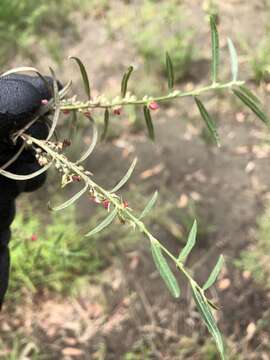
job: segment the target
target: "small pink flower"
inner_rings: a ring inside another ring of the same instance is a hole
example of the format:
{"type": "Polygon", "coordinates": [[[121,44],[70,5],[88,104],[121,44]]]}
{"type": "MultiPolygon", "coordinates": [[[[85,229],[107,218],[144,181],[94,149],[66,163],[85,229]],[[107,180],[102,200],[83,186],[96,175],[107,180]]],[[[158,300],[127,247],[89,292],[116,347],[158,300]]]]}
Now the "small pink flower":
{"type": "Polygon", "coordinates": [[[119,115],[117,116],[121,115],[122,109],[123,108],[119,106],[114,108],[113,109],[113,114],[115,115],[119,115]]]}
{"type": "Polygon", "coordinates": [[[37,241],[38,240],[38,236],[36,234],[32,234],[31,239],[31,241],[37,241]]]}
{"type": "Polygon", "coordinates": [[[150,102],[148,105],[148,107],[149,109],[154,111],[159,109],[159,104],[157,102],[153,101],[154,102],[150,102]]]}
{"type": "Polygon", "coordinates": [[[124,200],[122,204],[124,209],[129,207],[128,201],[124,200]]]}
{"type": "Polygon", "coordinates": [[[41,103],[43,104],[41,105],[47,105],[48,104],[48,100],[46,99],[42,99],[41,103]]]}
{"type": "Polygon", "coordinates": [[[72,178],[73,181],[79,181],[77,182],[81,181],[81,177],[77,175],[73,175],[72,178]]]}
{"type": "Polygon", "coordinates": [[[109,211],[110,207],[110,201],[107,199],[105,199],[105,201],[104,199],[102,203],[104,208],[109,211]]]}
{"type": "Polygon", "coordinates": [[[95,196],[90,196],[90,200],[96,204],[100,204],[102,202],[95,196]]]}

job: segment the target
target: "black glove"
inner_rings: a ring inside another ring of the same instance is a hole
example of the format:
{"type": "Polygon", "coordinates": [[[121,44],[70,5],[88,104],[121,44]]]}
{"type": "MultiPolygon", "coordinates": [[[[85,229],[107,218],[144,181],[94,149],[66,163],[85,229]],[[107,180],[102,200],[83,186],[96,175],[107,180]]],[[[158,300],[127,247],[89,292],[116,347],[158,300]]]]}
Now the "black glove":
{"type": "MultiPolygon", "coordinates": [[[[0,78],[0,166],[6,163],[17,152],[21,145],[20,140],[15,146],[10,140],[13,133],[23,128],[35,118],[42,104],[43,99],[50,100],[53,95],[52,89],[53,81],[52,77],[45,77],[47,84],[38,76],[33,76],[17,74],[12,74],[0,78]]],[[[0,175],[0,310],[1,308],[8,285],[8,281],[10,262],[8,244],[11,236],[10,227],[15,215],[15,198],[22,192],[34,191],[44,184],[47,175],[44,173],[35,178],[24,181],[17,181],[4,177],[0,175]]],[[[30,148],[22,151],[18,159],[9,166],[6,170],[18,174],[25,175],[39,170],[40,166],[36,159],[34,152],[30,148]]],[[[48,134],[48,128],[46,115],[36,121],[27,131],[27,133],[39,139],[45,139],[48,134]]],[[[58,88],[62,90],[62,85],[58,81],[58,88]]]]}

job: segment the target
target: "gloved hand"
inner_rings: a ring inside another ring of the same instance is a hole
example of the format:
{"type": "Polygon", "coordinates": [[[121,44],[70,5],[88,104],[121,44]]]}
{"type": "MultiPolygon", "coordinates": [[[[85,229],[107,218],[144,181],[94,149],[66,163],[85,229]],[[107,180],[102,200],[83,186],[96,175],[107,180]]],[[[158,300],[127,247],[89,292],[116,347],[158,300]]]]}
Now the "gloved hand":
{"type": "MultiPolygon", "coordinates": [[[[53,80],[50,76],[45,77],[49,86],[38,76],[33,76],[18,74],[11,74],[0,78],[0,167],[6,163],[17,152],[21,145],[20,141],[15,146],[11,141],[11,137],[13,133],[23,128],[33,120],[37,115],[42,105],[42,100],[50,100],[53,95],[52,89],[53,80]]],[[[35,178],[24,181],[17,181],[4,177],[0,175],[0,310],[1,308],[8,285],[9,270],[10,264],[8,244],[11,236],[10,227],[15,215],[15,198],[22,192],[34,191],[44,184],[47,175],[44,173],[35,178]]],[[[24,175],[29,174],[40,169],[40,166],[35,157],[34,152],[30,149],[24,149],[16,161],[11,164],[6,170],[18,174],[24,175]]],[[[48,134],[48,128],[46,114],[36,121],[26,132],[31,135],[39,139],[45,139],[48,134]]],[[[62,85],[58,81],[58,88],[62,90],[62,85]]]]}

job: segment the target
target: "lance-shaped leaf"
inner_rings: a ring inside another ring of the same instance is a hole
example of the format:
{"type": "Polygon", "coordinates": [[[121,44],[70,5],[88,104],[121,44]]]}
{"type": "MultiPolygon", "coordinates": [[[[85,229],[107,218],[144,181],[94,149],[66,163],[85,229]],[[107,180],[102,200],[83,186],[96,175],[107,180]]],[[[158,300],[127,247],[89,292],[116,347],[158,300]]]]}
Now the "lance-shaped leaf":
{"type": "Polygon", "coordinates": [[[40,169],[30,174],[26,175],[15,174],[5,170],[1,169],[0,170],[0,175],[2,175],[8,178],[15,180],[23,181],[31,179],[36,177],[40,175],[49,169],[49,168],[53,163],[53,161],[52,161],[40,169]]]}
{"type": "Polygon", "coordinates": [[[154,129],[150,112],[149,108],[146,106],[144,106],[143,111],[144,111],[144,115],[148,131],[149,138],[154,141],[155,137],[154,133],[154,129]]]}
{"type": "Polygon", "coordinates": [[[78,65],[80,69],[81,74],[83,81],[85,92],[89,100],[91,99],[91,93],[90,84],[87,72],[85,67],[81,60],[79,58],[72,56],[70,56],[69,59],[71,59],[75,60],[78,65]]]}
{"type": "Polygon", "coordinates": [[[133,70],[133,66],[129,66],[122,79],[121,86],[121,95],[123,99],[126,95],[128,82],[131,74],[133,70]]]}
{"type": "Polygon", "coordinates": [[[159,244],[156,239],[152,238],[151,241],[151,248],[153,259],[157,269],[159,272],[167,287],[171,293],[177,299],[180,295],[180,289],[176,279],[169,266],[165,258],[162,253],[162,251],[160,248],[159,244]]]}
{"type": "Polygon", "coordinates": [[[189,233],[187,242],[185,246],[181,251],[178,258],[178,261],[182,262],[186,262],[185,261],[193,248],[195,246],[197,233],[197,223],[196,218],[193,223],[192,227],[189,233]]]}
{"type": "Polygon", "coordinates": [[[104,114],[104,126],[103,131],[101,137],[101,141],[104,141],[106,138],[108,130],[109,124],[109,110],[107,107],[104,114]]]}
{"type": "Polygon", "coordinates": [[[104,229],[111,224],[114,219],[116,216],[118,211],[117,208],[114,208],[114,210],[110,212],[106,218],[98,225],[95,228],[85,235],[85,237],[89,237],[94,235],[98,233],[104,229]]]}
{"type": "Polygon", "coordinates": [[[124,186],[127,181],[128,181],[132,174],[137,163],[137,158],[135,158],[129,168],[127,172],[124,176],[115,187],[111,190],[110,189],[110,193],[114,193],[118,191],[120,188],[124,186]]]}
{"type": "Polygon", "coordinates": [[[62,204],[56,207],[51,207],[49,202],[48,206],[51,211],[59,211],[64,209],[76,202],[88,189],[88,185],[86,185],[83,189],[78,192],[68,200],[62,204]]]}
{"type": "Polygon", "coordinates": [[[140,219],[144,218],[152,209],[156,202],[158,197],[158,191],[155,191],[155,192],[149,201],[146,205],[139,218],[140,219]]]}
{"type": "Polygon", "coordinates": [[[254,96],[251,92],[252,96],[250,94],[250,90],[248,93],[245,88],[245,90],[243,90],[243,87],[237,89],[233,89],[233,93],[253,112],[254,112],[256,116],[260,119],[268,126],[270,126],[270,121],[266,114],[262,111],[258,102],[259,101],[255,101],[254,96]]]}
{"type": "Polygon", "coordinates": [[[212,14],[212,16],[210,16],[211,38],[212,50],[212,64],[211,69],[212,79],[213,83],[216,83],[218,78],[219,57],[219,37],[215,20],[215,18],[212,14]]]}
{"type": "Polygon", "coordinates": [[[217,262],[208,279],[203,286],[203,289],[206,290],[212,286],[215,282],[224,264],[224,258],[221,254],[217,262]]]}
{"type": "Polygon", "coordinates": [[[232,78],[233,81],[237,81],[238,73],[238,59],[237,52],[233,43],[231,39],[227,37],[228,47],[230,55],[231,66],[232,78]]]}
{"type": "Polygon", "coordinates": [[[169,90],[172,90],[174,86],[174,73],[173,64],[170,56],[168,52],[166,52],[166,66],[168,81],[168,86],[169,90]]]}
{"type": "Polygon", "coordinates": [[[196,97],[194,98],[200,113],[214,141],[219,148],[220,146],[220,139],[219,135],[217,131],[216,125],[214,121],[200,100],[196,97]]]}
{"type": "Polygon", "coordinates": [[[76,163],[77,164],[78,164],[84,161],[90,156],[94,149],[97,143],[98,137],[98,129],[96,124],[93,120],[92,122],[93,130],[93,136],[92,141],[90,145],[86,151],[76,163]]]}
{"type": "Polygon", "coordinates": [[[54,106],[55,106],[53,119],[51,127],[48,135],[46,139],[47,141],[50,140],[54,133],[59,119],[60,113],[60,98],[58,86],[56,77],[53,69],[51,67],[50,69],[53,80],[53,84],[54,102],[54,106]]]}
{"type": "Polygon", "coordinates": [[[207,300],[203,293],[201,291],[195,284],[191,283],[192,292],[194,300],[205,324],[207,326],[208,330],[212,336],[215,341],[218,350],[220,354],[221,359],[224,360],[226,359],[225,351],[222,337],[217,325],[210,308],[207,300]]]}
{"type": "Polygon", "coordinates": [[[16,73],[25,72],[34,72],[41,75],[39,71],[37,71],[39,70],[33,67],[16,67],[18,68],[14,68],[7,71],[0,75],[2,76],[0,77],[5,76],[16,73]]]}
{"type": "Polygon", "coordinates": [[[257,105],[261,105],[262,104],[259,98],[248,88],[244,85],[240,85],[242,86],[239,86],[239,88],[244,94],[252,99],[257,105]]]}

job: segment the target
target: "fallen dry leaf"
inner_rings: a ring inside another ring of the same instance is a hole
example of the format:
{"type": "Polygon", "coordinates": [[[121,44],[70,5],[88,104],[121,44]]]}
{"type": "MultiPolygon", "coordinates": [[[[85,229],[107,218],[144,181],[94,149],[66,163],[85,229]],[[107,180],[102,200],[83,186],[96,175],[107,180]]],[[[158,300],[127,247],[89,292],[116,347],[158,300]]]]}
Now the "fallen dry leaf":
{"type": "Polygon", "coordinates": [[[85,353],[80,349],[72,347],[68,347],[63,349],[62,350],[62,354],[66,356],[75,356],[75,357],[83,355],[85,353]]]}
{"type": "Polygon", "coordinates": [[[225,279],[221,279],[218,283],[218,288],[222,291],[223,291],[229,288],[231,284],[231,282],[229,278],[223,278],[225,279]]]}
{"type": "Polygon", "coordinates": [[[146,170],[141,173],[140,176],[141,179],[146,179],[153,176],[157,175],[164,169],[164,165],[163,164],[159,164],[157,165],[152,168],[146,170]]]}

